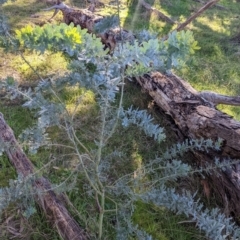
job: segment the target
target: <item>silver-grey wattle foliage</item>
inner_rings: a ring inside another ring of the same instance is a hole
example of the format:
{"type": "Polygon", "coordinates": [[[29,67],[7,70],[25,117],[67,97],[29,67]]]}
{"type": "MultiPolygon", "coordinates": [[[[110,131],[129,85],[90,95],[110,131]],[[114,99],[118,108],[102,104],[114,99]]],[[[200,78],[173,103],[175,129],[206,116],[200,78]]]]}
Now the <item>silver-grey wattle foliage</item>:
{"type": "Polygon", "coordinates": [[[145,132],[145,134],[151,137],[158,142],[164,141],[166,137],[164,133],[164,129],[158,125],[153,123],[153,118],[144,110],[133,109],[131,106],[128,110],[122,110],[121,113],[121,119],[123,127],[127,127],[131,124],[137,125],[137,126],[145,132]]]}
{"type": "Polygon", "coordinates": [[[108,16],[104,18],[103,19],[103,20],[99,22],[94,25],[94,32],[97,33],[102,33],[107,30],[111,28],[118,27],[120,22],[118,16],[116,15],[110,15],[112,16],[108,16]]]}
{"type": "MultiPolygon", "coordinates": [[[[182,32],[180,38],[175,31],[169,35],[169,39],[164,42],[150,36],[146,31],[139,35],[142,40],[136,40],[130,44],[122,44],[112,55],[106,55],[100,40],[78,27],[74,28],[81,37],[81,45],[64,38],[62,32],[71,29],[73,25],[68,26],[64,24],[56,25],[48,25],[37,27],[30,33],[23,35],[21,41],[12,38],[13,48],[25,48],[36,51],[41,54],[47,51],[60,51],[67,56],[69,61],[69,72],[63,76],[55,79],[41,79],[36,88],[29,90],[22,90],[14,83],[12,77],[0,82],[0,87],[9,94],[10,98],[22,97],[25,102],[24,107],[34,110],[37,121],[36,126],[25,130],[21,136],[22,140],[28,142],[31,152],[37,153],[38,148],[47,144],[49,140],[46,133],[49,127],[56,126],[60,129],[65,131],[78,162],[78,168],[74,171],[74,176],[78,173],[85,177],[87,187],[86,194],[99,197],[107,196],[110,203],[112,198],[117,206],[112,212],[116,212],[116,233],[117,239],[125,239],[133,235],[140,239],[149,239],[153,238],[131,222],[135,201],[151,202],[158,206],[166,208],[178,214],[184,214],[195,221],[197,226],[211,239],[218,240],[229,239],[238,239],[240,232],[239,228],[234,225],[230,218],[225,217],[219,210],[214,209],[210,211],[206,209],[188,193],[179,194],[173,189],[165,187],[168,181],[176,181],[179,176],[186,176],[195,171],[187,164],[178,159],[185,152],[189,150],[208,151],[209,148],[220,149],[220,141],[214,143],[210,140],[193,140],[172,146],[164,153],[137,169],[135,178],[132,173],[125,175],[113,182],[109,182],[111,178],[111,165],[114,160],[124,158],[124,153],[104,151],[107,142],[114,133],[117,123],[121,121],[122,127],[128,127],[133,124],[139,127],[147,136],[151,137],[159,143],[166,138],[163,128],[153,122],[152,118],[146,111],[130,108],[125,111],[120,103],[119,108],[112,104],[117,100],[120,88],[124,86],[125,69],[127,65],[127,73],[132,76],[138,76],[146,70],[161,70],[166,71],[172,68],[181,66],[185,61],[194,40],[190,32],[182,32]],[[93,149],[82,153],[79,147],[81,141],[77,139],[73,116],[69,113],[59,94],[63,88],[81,87],[94,92],[100,110],[98,118],[101,127],[99,136],[93,136],[93,149]],[[151,184],[144,182],[151,176],[151,184]]],[[[10,202],[21,199],[22,184],[26,187],[25,196],[29,194],[28,185],[22,182],[21,178],[15,183],[10,181],[10,188],[0,188],[0,211],[6,208],[10,202]]],[[[4,29],[0,28],[0,44],[3,45],[5,40],[4,29]]],[[[27,215],[32,213],[34,209],[30,209],[27,215]]],[[[99,222],[100,233],[102,226],[99,222]]],[[[220,162],[219,167],[224,167],[220,162]]],[[[200,169],[199,173],[205,171],[200,169]]]]}
{"type": "Polygon", "coordinates": [[[29,178],[27,179],[20,175],[17,176],[19,177],[15,180],[10,180],[9,182],[9,186],[0,188],[0,218],[3,211],[12,203],[19,201],[21,201],[21,206],[25,217],[29,217],[36,212],[36,210],[33,206],[33,201],[34,203],[33,196],[33,191],[32,187],[31,182],[33,179],[29,178]]]}
{"type": "MultiPolygon", "coordinates": [[[[4,35],[8,29],[8,25],[6,19],[7,18],[3,15],[0,15],[0,35],[4,35]]],[[[0,3],[1,5],[1,1],[0,3]]]]}
{"type": "Polygon", "coordinates": [[[214,240],[235,239],[239,239],[240,235],[240,228],[233,223],[231,218],[227,218],[219,209],[211,209],[213,210],[204,209],[203,205],[198,202],[200,201],[195,201],[193,196],[189,193],[181,195],[175,192],[175,189],[171,189],[167,188],[163,185],[160,189],[154,189],[143,194],[139,194],[139,198],[146,202],[151,202],[158,206],[163,206],[174,212],[178,214],[184,214],[195,222],[199,229],[205,232],[207,237],[214,240]]]}

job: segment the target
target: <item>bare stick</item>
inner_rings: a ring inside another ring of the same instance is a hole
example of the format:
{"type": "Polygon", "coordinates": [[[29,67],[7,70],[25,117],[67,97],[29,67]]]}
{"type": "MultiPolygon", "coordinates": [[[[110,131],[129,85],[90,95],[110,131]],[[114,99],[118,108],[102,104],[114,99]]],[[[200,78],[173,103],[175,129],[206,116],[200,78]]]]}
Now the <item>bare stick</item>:
{"type": "MultiPolygon", "coordinates": [[[[221,5],[217,4],[216,4],[213,6],[221,10],[229,10],[227,8],[221,5]]],[[[206,2],[201,0],[195,0],[193,1],[199,2],[203,4],[207,3],[206,2]]]]}
{"type": "Polygon", "coordinates": [[[195,19],[202,13],[215,4],[220,0],[213,0],[211,1],[210,1],[207,3],[196,12],[196,13],[191,16],[184,22],[178,26],[176,30],[179,31],[183,30],[185,27],[195,19]]]}
{"type": "Polygon", "coordinates": [[[147,3],[143,0],[140,1],[142,2],[140,2],[143,7],[150,11],[155,13],[159,18],[171,24],[175,24],[175,21],[174,21],[170,18],[161,12],[157,9],[153,7],[149,4],[147,3]]]}
{"type": "Polygon", "coordinates": [[[212,103],[215,105],[220,104],[231,105],[236,106],[240,106],[240,96],[229,96],[218,94],[214,92],[207,91],[203,91],[199,93],[199,96],[212,103]]]}

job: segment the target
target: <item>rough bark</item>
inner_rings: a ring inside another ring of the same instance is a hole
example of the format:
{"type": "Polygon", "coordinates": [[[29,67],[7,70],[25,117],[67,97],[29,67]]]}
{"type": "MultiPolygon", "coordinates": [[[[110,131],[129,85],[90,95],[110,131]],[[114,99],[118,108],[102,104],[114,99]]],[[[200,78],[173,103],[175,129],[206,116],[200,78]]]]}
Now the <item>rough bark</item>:
{"type": "MultiPolygon", "coordinates": [[[[45,214],[52,224],[57,230],[62,239],[67,240],[86,240],[87,236],[83,229],[79,227],[78,223],[71,217],[68,211],[57,195],[51,189],[51,184],[46,178],[42,177],[35,180],[33,184],[33,187],[36,191],[35,199],[38,204],[45,213],[45,214]]],[[[4,119],[2,113],[0,113],[0,142],[4,149],[10,161],[14,166],[18,174],[20,174],[25,177],[34,174],[34,167],[21,148],[18,143],[11,128],[7,124],[4,119]]]]}
{"type": "MultiPolygon", "coordinates": [[[[135,78],[137,81],[145,91],[149,93],[155,101],[157,105],[161,107],[165,112],[167,114],[171,116],[180,131],[185,138],[199,139],[200,138],[216,140],[219,138],[223,139],[223,143],[220,152],[212,150],[208,152],[195,152],[194,154],[199,165],[200,166],[214,162],[214,157],[221,159],[240,159],[240,122],[234,120],[230,116],[219,111],[215,108],[213,103],[208,101],[198,92],[187,83],[175,75],[167,76],[157,72],[150,74],[146,74],[142,77],[135,78]]],[[[208,176],[209,183],[212,193],[221,198],[222,204],[225,208],[225,212],[235,217],[236,221],[240,215],[240,207],[239,203],[240,197],[240,164],[235,165],[227,168],[225,172],[220,172],[219,175],[212,174],[208,176]]]]}
{"type": "Polygon", "coordinates": [[[188,136],[192,138],[198,138],[200,137],[216,139],[221,138],[225,140],[222,150],[222,155],[240,159],[240,123],[228,115],[223,113],[215,108],[213,104],[202,97],[202,94],[193,89],[190,84],[175,75],[167,76],[157,72],[150,75],[146,74],[142,77],[136,78],[138,82],[153,98],[158,105],[169,115],[175,120],[176,125],[181,129],[185,136],[188,136]]]}

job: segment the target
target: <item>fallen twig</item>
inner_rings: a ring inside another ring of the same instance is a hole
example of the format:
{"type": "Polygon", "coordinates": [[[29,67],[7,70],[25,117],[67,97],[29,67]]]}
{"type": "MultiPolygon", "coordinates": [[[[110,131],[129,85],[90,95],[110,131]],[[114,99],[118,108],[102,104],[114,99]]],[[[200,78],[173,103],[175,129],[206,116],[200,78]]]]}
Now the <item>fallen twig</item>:
{"type": "Polygon", "coordinates": [[[183,30],[185,27],[195,19],[202,13],[215,4],[220,0],[213,0],[211,1],[210,1],[207,3],[202,7],[195,13],[191,16],[184,22],[178,26],[176,30],[179,31],[183,30]]]}
{"type": "Polygon", "coordinates": [[[154,13],[161,19],[171,24],[175,24],[175,21],[170,18],[161,12],[157,9],[153,7],[149,4],[147,3],[143,0],[141,0],[140,3],[143,7],[150,11],[154,13]]]}

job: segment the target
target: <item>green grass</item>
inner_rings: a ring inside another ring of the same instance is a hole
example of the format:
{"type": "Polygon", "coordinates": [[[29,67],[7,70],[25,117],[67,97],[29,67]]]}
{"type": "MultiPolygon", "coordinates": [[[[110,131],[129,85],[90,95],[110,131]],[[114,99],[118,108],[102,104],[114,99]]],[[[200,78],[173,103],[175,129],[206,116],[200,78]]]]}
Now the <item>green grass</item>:
{"type": "MultiPolygon", "coordinates": [[[[210,90],[225,94],[240,95],[240,77],[239,58],[240,47],[230,42],[230,38],[238,34],[238,18],[240,7],[238,2],[223,0],[218,3],[224,6],[229,10],[219,10],[213,7],[191,23],[187,28],[193,31],[201,49],[194,55],[184,68],[177,72],[181,76],[188,81],[198,90],[210,90]]],[[[112,167],[111,178],[115,179],[128,173],[139,167],[163,151],[168,146],[177,141],[176,136],[169,127],[169,123],[158,108],[154,106],[150,97],[142,93],[137,85],[133,83],[127,83],[125,90],[124,107],[126,108],[132,105],[137,108],[146,109],[154,116],[155,121],[166,128],[167,140],[159,145],[133,127],[127,130],[120,127],[116,130],[116,135],[110,142],[106,151],[116,149],[125,152],[126,157],[117,159],[112,167]]],[[[136,202],[137,207],[133,217],[133,221],[155,237],[162,240],[178,239],[182,240],[199,239],[204,239],[191,223],[181,223],[185,218],[181,216],[177,216],[163,209],[158,209],[152,205],[136,202]]],[[[77,111],[78,115],[76,120],[77,134],[82,137],[84,144],[90,148],[94,145],[94,135],[98,129],[96,116],[99,110],[96,106],[94,95],[90,92],[86,92],[82,89],[69,89],[62,91],[62,99],[67,103],[67,107],[70,113],[74,112],[74,105],[79,97],[83,95],[81,103],[77,111]]],[[[4,12],[9,18],[10,25],[13,31],[27,25],[40,25],[48,20],[52,15],[54,11],[46,12],[40,10],[48,7],[44,2],[29,0],[8,1],[3,8],[4,12]],[[32,14],[40,16],[33,19],[32,14]]],[[[145,28],[162,36],[177,27],[159,20],[154,14],[150,14],[140,7],[137,0],[130,0],[121,4],[121,20],[123,27],[135,31],[145,28]]],[[[66,179],[76,163],[74,157],[69,156],[69,151],[61,148],[47,150],[41,149],[38,155],[28,155],[38,169],[43,167],[51,160],[50,168],[41,169],[42,173],[47,175],[54,184],[66,179]]],[[[18,55],[11,53],[6,54],[0,49],[0,74],[2,78],[12,76],[23,84],[31,84],[39,79],[25,61],[18,55]]],[[[57,74],[61,76],[67,71],[65,59],[59,54],[47,53],[41,56],[28,52],[24,52],[25,57],[43,78],[57,74]]],[[[191,0],[167,0],[155,1],[149,0],[148,3],[176,21],[182,22],[202,5],[191,0]]],[[[9,125],[13,128],[16,137],[27,127],[31,126],[36,120],[33,114],[20,106],[4,100],[0,105],[0,109],[9,125]]],[[[47,225],[46,220],[39,209],[37,214],[33,215],[25,226],[32,230],[26,234],[32,239],[58,239],[57,234],[47,225]]],[[[75,217],[82,223],[86,222],[88,215],[96,210],[87,197],[82,195],[84,183],[80,175],[75,190],[69,193],[69,197],[75,208],[83,215],[75,217]]],[[[8,180],[16,177],[15,171],[4,155],[0,160],[0,186],[7,186],[8,180]]],[[[218,106],[222,110],[240,121],[240,107],[218,106]]],[[[56,128],[48,130],[54,139],[62,139],[65,144],[64,134],[56,128]]],[[[104,14],[117,13],[116,6],[112,4],[100,10],[104,14]]],[[[85,2],[73,1],[66,1],[79,7],[85,7],[85,2]]],[[[8,209],[7,216],[17,209],[14,205],[12,209],[8,209]]],[[[59,13],[53,22],[61,21],[62,17],[59,13]]],[[[95,228],[91,218],[88,223],[89,228],[95,228]]],[[[16,222],[22,220],[16,213],[16,222]]],[[[77,213],[71,208],[73,214],[77,213]]],[[[114,237],[114,232],[109,234],[114,237]]]]}
{"type": "Polygon", "coordinates": [[[133,221],[150,234],[152,235],[153,239],[160,240],[170,240],[174,239],[181,240],[187,240],[191,239],[200,240],[207,239],[203,235],[196,230],[194,222],[188,221],[184,216],[174,215],[170,212],[163,208],[158,208],[152,205],[153,204],[148,204],[140,202],[136,202],[136,209],[133,215],[133,221]]]}
{"type": "Polygon", "coordinates": [[[10,68],[14,69],[19,75],[18,75],[20,79],[24,79],[25,83],[27,79],[30,82],[34,82],[34,81],[39,79],[39,77],[35,72],[39,73],[41,77],[51,76],[55,74],[58,75],[62,75],[66,69],[67,65],[66,61],[62,55],[61,53],[50,53],[46,52],[45,54],[40,55],[36,53],[32,52],[24,52],[26,53],[22,53],[23,57],[19,55],[14,57],[13,58],[10,64],[10,68]],[[30,68],[29,64],[30,62],[31,66],[30,68]]]}
{"type": "Polygon", "coordinates": [[[54,229],[50,227],[49,222],[46,218],[43,212],[36,206],[37,210],[37,214],[35,214],[28,219],[23,216],[22,212],[19,207],[12,205],[5,210],[1,219],[0,232],[0,240],[9,240],[14,236],[15,239],[20,239],[43,240],[59,240],[61,239],[54,229]],[[16,234],[11,234],[8,229],[11,228],[12,232],[16,234]]]}

